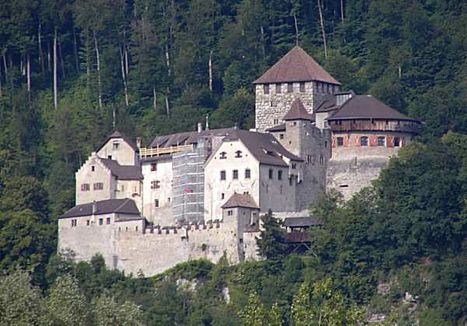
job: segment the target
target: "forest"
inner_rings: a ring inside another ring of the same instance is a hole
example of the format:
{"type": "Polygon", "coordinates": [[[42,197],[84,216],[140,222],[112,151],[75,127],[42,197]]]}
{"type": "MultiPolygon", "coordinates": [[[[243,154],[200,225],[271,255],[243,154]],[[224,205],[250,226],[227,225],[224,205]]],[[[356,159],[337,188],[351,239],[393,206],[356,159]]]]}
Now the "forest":
{"type": "Polygon", "coordinates": [[[464,325],[467,319],[466,247],[467,181],[467,2],[460,0],[60,0],[0,0],[0,325],[364,325],[372,315],[384,314],[387,318],[379,325],[464,325]],[[277,221],[270,216],[264,216],[265,229],[260,249],[266,260],[230,266],[224,260],[215,265],[203,260],[182,264],[159,276],[151,278],[108,270],[98,255],[90,263],[76,263],[56,255],[57,217],[74,205],[74,173],[93,150],[116,128],[131,137],[141,136],[146,144],[156,135],[192,129],[208,115],[211,127],[254,127],[254,94],[252,82],[297,43],[349,90],[375,96],[392,107],[423,122],[422,133],[393,160],[374,184],[344,203],[338,193],[328,193],[309,212],[325,221],[323,228],[311,231],[312,247],[302,254],[290,254],[277,221]]]}

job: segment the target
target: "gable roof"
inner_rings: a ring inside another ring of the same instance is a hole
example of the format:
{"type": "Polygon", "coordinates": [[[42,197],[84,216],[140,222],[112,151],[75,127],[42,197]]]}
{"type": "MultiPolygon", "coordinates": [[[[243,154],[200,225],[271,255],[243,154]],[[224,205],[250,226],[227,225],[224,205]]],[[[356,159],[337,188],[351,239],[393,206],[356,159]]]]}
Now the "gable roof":
{"type": "Polygon", "coordinates": [[[311,217],[288,217],[290,218],[285,218],[284,221],[283,225],[286,227],[292,227],[290,228],[299,227],[306,227],[322,225],[324,224],[319,220],[315,218],[311,217]]]}
{"type": "Polygon", "coordinates": [[[140,167],[136,165],[133,166],[121,165],[115,160],[107,159],[103,158],[99,158],[102,163],[110,170],[112,174],[120,180],[139,180],[143,179],[143,176],[140,167]]]}
{"type": "Polygon", "coordinates": [[[109,140],[113,139],[122,138],[133,150],[138,151],[140,151],[139,150],[135,143],[128,137],[122,133],[116,130],[109,136],[108,136],[106,140],[97,148],[96,152],[98,152],[109,140]]]}
{"type": "Polygon", "coordinates": [[[285,131],[286,129],[286,124],[284,123],[268,128],[267,130],[266,128],[266,131],[271,132],[276,132],[285,131]]]}
{"type": "Polygon", "coordinates": [[[253,198],[250,194],[241,194],[234,192],[234,194],[228,199],[226,203],[221,206],[222,209],[229,208],[242,207],[246,208],[259,209],[258,205],[255,202],[253,198]]]}
{"type": "Polygon", "coordinates": [[[253,132],[234,129],[231,133],[224,138],[224,141],[233,141],[240,140],[248,149],[255,158],[262,164],[281,166],[288,166],[282,157],[285,157],[291,160],[298,161],[303,161],[302,159],[286,150],[276,139],[273,135],[266,133],[253,132]]]}
{"type": "Polygon", "coordinates": [[[418,121],[403,114],[388,106],[371,95],[355,95],[345,102],[328,120],[363,119],[401,120],[418,121]]]}
{"type": "Polygon", "coordinates": [[[336,80],[309,55],[299,46],[296,46],[264,73],[261,77],[254,81],[254,84],[265,84],[269,83],[292,82],[319,81],[339,85],[341,84],[336,80]]]}
{"type": "Polygon", "coordinates": [[[141,215],[135,203],[132,199],[127,198],[125,199],[111,199],[99,201],[78,205],[72,208],[58,218],[65,218],[85,216],[89,216],[93,215],[93,205],[95,205],[94,215],[99,215],[115,213],[133,215],[141,215]]]}
{"type": "Polygon", "coordinates": [[[314,120],[312,115],[308,113],[308,112],[300,99],[301,98],[296,98],[292,103],[291,107],[284,117],[283,116],[283,120],[287,121],[292,120],[307,120],[312,121],[314,120]]]}

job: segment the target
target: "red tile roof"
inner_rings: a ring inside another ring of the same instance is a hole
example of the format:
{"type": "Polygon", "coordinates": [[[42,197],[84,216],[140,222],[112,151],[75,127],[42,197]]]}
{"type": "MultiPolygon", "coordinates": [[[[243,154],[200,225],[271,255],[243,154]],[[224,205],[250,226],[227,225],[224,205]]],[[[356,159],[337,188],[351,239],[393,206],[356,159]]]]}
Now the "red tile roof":
{"type": "Polygon", "coordinates": [[[319,81],[339,85],[341,84],[336,80],[309,55],[299,46],[296,46],[290,51],[253,83],[256,84],[262,84],[287,82],[319,81]]]}
{"type": "Polygon", "coordinates": [[[314,120],[312,115],[308,113],[302,102],[299,98],[296,98],[292,103],[290,110],[289,110],[283,118],[283,120],[287,121],[292,120],[307,120],[312,121],[314,120]]]}
{"type": "Polygon", "coordinates": [[[227,201],[226,203],[222,205],[222,208],[229,208],[242,207],[246,208],[259,209],[258,205],[255,202],[253,198],[250,194],[240,194],[235,192],[227,201]]]}

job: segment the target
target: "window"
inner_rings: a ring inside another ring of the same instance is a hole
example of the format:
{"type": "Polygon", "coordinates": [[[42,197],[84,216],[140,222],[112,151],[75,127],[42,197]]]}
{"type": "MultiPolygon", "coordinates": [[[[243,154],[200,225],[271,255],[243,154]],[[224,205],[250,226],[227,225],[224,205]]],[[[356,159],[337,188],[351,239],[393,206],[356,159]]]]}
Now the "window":
{"type": "Polygon", "coordinates": [[[385,146],[385,137],[383,136],[378,136],[377,139],[377,146],[385,146]]]}
{"type": "Polygon", "coordinates": [[[239,150],[235,152],[235,157],[237,158],[241,158],[242,156],[242,151],[239,150]]]}
{"type": "Polygon", "coordinates": [[[138,230],[138,226],[136,226],[135,229],[136,233],[138,230]]]}
{"type": "Polygon", "coordinates": [[[300,92],[303,92],[301,93],[305,92],[305,82],[300,82],[299,87],[300,92]]]}
{"type": "Polygon", "coordinates": [[[292,93],[293,91],[293,83],[287,83],[287,91],[288,93],[292,93]]]}
{"type": "Polygon", "coordinates": [[[306,163],[311,163],[312,159],[312,156],[310,155],[306,155],[306,163]]]}
{"type": "Polygon", "coordinates": [[[336,140],[337,146],[342,146],[344,145],[344,141],[343,137],[337,137],[336,140]]]}
{"type": "Polygon", "coordinates": [[[220,157],[218,158],[222,159],[226,159],[227,158],[226,154],[228,153],[224,152],[221,152],[220,155],[220,157]]]}
{"type": "Polygon", "coordinates": [[[238,170],[233,170],[233,179],[238,179],[238,170]]]}
{"type": "Polygon", "coordinates": [[[119,146],[119,143],[118,142],[114,142],[113,145],[113,150],[118,150],[119,146]]]}
{"type": "Polygon", "coordinates": [[[108,155],[108,159],[111,160],[112,160],[112,155],[108,155]]]}
{"type": "Polygon", "coordinates": [[[276,84],[276,93],[281,93],[282,88],[282,84],[281,83],[277,83],[279,84],[276,84]]]}
{"type": "Polygon", "coordinates": [[[245,179],[250,179],[251,177],[251,170],[249,169],[245,169],[245,179]]]}
{"type": "Polygon", "coordinates": [[[111,220],[111,218],[109,217],[106,218],[106,223],[107,225],[110,224],[111,220]]]}
{"type": "Polygon", "coordinates": [[[274,125],[276,125],[280,122],[279,121],[278,119],[274,119],[273,122],[274,125]]]}
{"type": "Polygon", "coordinates": [[[280,134],[279,137],[281,140],[284,139],[284,134],[280,134]]]}
{"type": "Polygon", "coordinates": [[[228,210],[227,213],[228,216],[232,216],[233,214],[233,210],[228,210]]]}
{"type": "Polygon", "coordinates": [[[90,189],[90,184],[86,183],[82,184],[81,185],[81,191],[89,191],[90,189]]]}
{"type": "Polygon", "coordinates": [[[157,209],[159,206],[159,200],[157,199],[155,199],[154,204],[154,205],[157,209]]]}
{"type": "Polygon", "coordinates": [[[293,179],[291,176],[289,179],[289,185],[292,186],[293,184],[293,179]]]}
{"type": "Polygon", "coordinates": [[[269,169],[269,179],[273,179],[273,170],[271,169],[269,169]]]}
{"type": "Polygon", "coordinates": [[[220,171],[220,180],[226,180],[226,172],[227,171],[224,170],[220,171]]]}
{"type": "Polygon", "coordinates": [[[103,190],[103,183],[101,182],[97,182],[99,183],[94,183],[93,186],[93,190],[103,190]]]}
{"type": "Polygon", "coordinates": [[[151,163],[150,167],[150,171],[157,171],[157,163],[151,163]]]}
{"type": "Polygon", "coordinates": [[[368,137],[364,136],[363,136],[361,137],[360,138],[360,145],[363,146],[368,146],[368,137]]]}
{"type": "Polygon", "coordinates": [[[71,227],[76,227],[77,225],[77,220],[76,219],[72,219],[71,222],[71,227]]]}
{"type": "Polygon", "coordinates": [[[87,226],[91,225],[90,224],[90,220],[87,220],[86,223],[87,226]]]}
{"type": "Polygon", "coordinates": [[[399,137],[395,137],[394,140],[394,147],[400,147],[400,139],[399,137]]]}
{"type": "Polygon", "coordinates": [[[278,170],[278,180],[282,180],[282,170],[278,170]]]}
{"type": "Polygon", "coordinates": [[[263,86],[263,90],[264,94],[269,94],[269,86],[270,85],[266,84],[264,85],[263,86]]]}
{"type": "Polygon", "coordinates": [[[324,163],[324,159],[322,155],[320,155],[320,165],[323,165],[324,163]]]}
{"type": "Polygon", "coordinates": [[[160,181],[156,180],[155,181],[151,181],[151,189],[159,189],[160,187],[160,181]]]}
{"type": "Polygon", "coordinates": [[[171,197],[168,197],[167,200],[168,203],[172,202],[171,201],[171,197]]]}
{"type": "Polygon", "coordinates": [[[95,172],[95,166],[93,166],[95,165],[91,166],[91,171],[94,172],[95,172]]]}
{"type": "Polygon", "coordinates": [[[324,143],[324,147],[327,148],[328,144],[328,143],[326,140],[324,143]]]}
{"type": "Polygon", "coordinates": [[[222,200],[225,199],[225,194],[223,193],[221,193],[221,198],[222,200]]]}
{"type": "Polygon", "coordinates": [[[99,218],[99,225],[103,225],[103,218],[99,218]]]}

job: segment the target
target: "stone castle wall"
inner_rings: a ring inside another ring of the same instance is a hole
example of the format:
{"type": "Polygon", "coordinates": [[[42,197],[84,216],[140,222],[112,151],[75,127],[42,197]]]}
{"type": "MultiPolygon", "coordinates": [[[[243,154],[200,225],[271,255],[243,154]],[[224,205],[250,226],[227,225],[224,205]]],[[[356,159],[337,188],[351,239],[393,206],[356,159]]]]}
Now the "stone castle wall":
{"type": "Polygon", "coordinates": [[[237,234],[237,221],[217,222],[201,225],[195,225],[179,228],[166,229],[154,228],[143,228],[143,220],[120,222],[99,226],[86,226],[81,223],[76,227],[69,227],[71,219],[61,219],[59,223],[59,251],[71,250],[75,254],[76,261],[89,261],[95,254],[100,253],[104,258],[107,266],[134,274],[142,273],[146,276],[151,276],[162,272],[182,262],[197,259],[204,258],[216,263],[224,254],[230,263],[234,264],[244,260],[258,259],[256,252],[256,242],[255,237],[260,233],[256,232],[237,234]]]}

